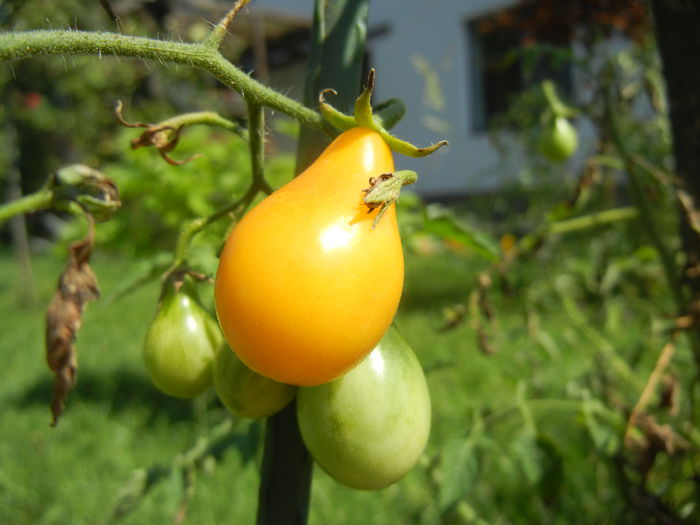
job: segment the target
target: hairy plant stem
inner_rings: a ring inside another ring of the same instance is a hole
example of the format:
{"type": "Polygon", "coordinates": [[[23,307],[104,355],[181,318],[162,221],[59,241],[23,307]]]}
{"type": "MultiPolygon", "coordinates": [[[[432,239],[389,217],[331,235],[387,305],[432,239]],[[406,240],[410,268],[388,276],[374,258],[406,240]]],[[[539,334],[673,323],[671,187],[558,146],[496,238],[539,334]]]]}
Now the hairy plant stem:
{"type": "Polygon", "coordinates": [[[202,111],[200,112],[193,112],[180,114],[160,122],[154,126],[163,127],[171,127],[175,129],[191,125],[205,125],[223,128],[236,134],[242,138],[247,139],[247,132],[238,123],[225,118],[215,112],[209,111],[202,111]]]}
{"type": "Polygon", "coordinates": [[[270,88],[258,82],[237,68],[221,55],[218,49],[205,41],[201,43],[186,43],[123,35],[114,33],[61,30],[35,30],[35,31],[0,33],[0,61],[10,61],[33,57],[53,55],[95,55],[100,57],[115,56],[129,57],[166,63],[182,64],[208,71],[222,83],[238,92],[248,101],[275,109],[295,119],[305,126],[332,134],[333,130],[316,112],[270,88]]]}
{"type": "Polygon", "coordinates": [[[264,174],[264,145],[265,141],[264,118],[264,107],[258,103],[249,101],[248,106],[249,136],[249,144],[251,156],[251,160],[253,183],[258,188],[269,195],[273,191],[265,179],[264,174]]]}

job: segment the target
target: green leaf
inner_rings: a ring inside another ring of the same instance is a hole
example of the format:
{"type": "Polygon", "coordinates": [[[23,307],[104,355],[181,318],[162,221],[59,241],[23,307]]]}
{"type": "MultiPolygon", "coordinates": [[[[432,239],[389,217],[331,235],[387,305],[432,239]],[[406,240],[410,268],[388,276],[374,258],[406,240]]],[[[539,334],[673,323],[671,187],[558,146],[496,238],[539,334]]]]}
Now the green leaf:
{"type": "Polygon", "coordinates": [[[514,461],[518,464],[529,484],[534,487],[545,502],[549,502],[557,497],[564,479],[564,465],[562,456],[551,437],[541,433],[534,435],[527,433],[523,433],[512,442],[510,447],[514,461]]]}
{"type": "Polygon", "coordinates": [[[612,457],[620,448],[621,444],[621,434],[619,426],[620,421],[611,421],[610,417],[606,418],[602,417],[604,414],[601,409],[607,414],[607,409],[601,406],[599,401],[592,399],[585,399],[582,404],[582,414],[585,426],[593,443],[596,450],[600,453],[608,457],[612,457]]]}
{"type": "Polygon", "coordinates": [[[432,205],[426,208],[424,215],[424,223],[423,228],[425,232],[434,234],[443,239],[455,241],[472,250],[489,261],[494,261],[498,259],[500,255],[500,251],[496,242],[488,236],[459,221],[456,217],[443,208],[432,205]]]}
{"type": "Polygon", "coordinates": [[[451,441],[445,446],[441,454],[442,476],[439,493],[439,507],[442,513],[448,510],[470,491],[478,475],[479,463],[474,440],[470,438],[458,438],[451,441]]]}

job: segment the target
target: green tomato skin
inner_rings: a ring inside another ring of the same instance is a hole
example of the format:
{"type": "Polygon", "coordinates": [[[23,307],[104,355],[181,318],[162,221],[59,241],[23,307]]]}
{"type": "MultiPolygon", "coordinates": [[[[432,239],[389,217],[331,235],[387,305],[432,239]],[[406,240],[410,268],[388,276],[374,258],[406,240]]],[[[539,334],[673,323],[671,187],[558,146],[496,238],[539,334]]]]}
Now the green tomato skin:
{"type": "Polygon", "coordinates": [[[566,118],[560,117],[556,117],[553,123],[552,123],[542,130],[537,143],[537,151],[544,157],[555,162],[562,162],[569,158],[576,150],[578,146],[578,138],[576,130],[566,118]]]}
{"type": "Polygon", "coordinates": [[[261,375],[247,367],[236,355],[231,349],[228,344],[224,343],[219,348],[215,358],[213,372],[214,386],[219,398],[229,411],[238,416],[255,419],[270,416],[283,408],[292,400],[296,393],[296,387],[278,382],[261,375]]]}
{"type": "Polygon", "coordinates": [[[324,385],[300,388],[297,396],[297,412],[300,429],[304,442],[317,463],[334,479],[352,488],[367,490],[381,489],[401,479],[417,462],[425,447],[429,435],[431,414],[429,393],[421,366],[412,350],[393,325],[368,357],[344,376],[324,385]]]}
{"type": "Polygon", "coordinates": [[[176,397],[191,398],[201,393],[212,384],[212,367],[216,350],[223,340],[221,332],[216,321],[199,302],[194,284],[186,280],[181,290],[177,293],[170,289],[164,296],[155,317],[148,330],[145,341],[143,355],[147,371],[154,384],[165,393],[176,397]]]}

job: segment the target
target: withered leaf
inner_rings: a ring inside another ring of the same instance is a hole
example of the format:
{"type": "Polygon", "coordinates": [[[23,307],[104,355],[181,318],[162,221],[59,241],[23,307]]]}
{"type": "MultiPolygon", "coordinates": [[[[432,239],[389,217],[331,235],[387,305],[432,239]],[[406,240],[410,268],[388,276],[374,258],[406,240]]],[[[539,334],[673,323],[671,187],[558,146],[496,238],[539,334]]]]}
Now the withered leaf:
{"type": "Polygon", "coordinates": [[[82,317],[87,302],[99,298],[99,292],[97,280],[89,264],[94,238],[94,224],[90,217],[89,222],[89,233],[86,238],[69,246],[69,260],[61,276],[46,315],[46,356],[49,367],[55,374],[51,407],[52,415],[52,426],[56,425],[63,410],[66,397],[75,385],[77,374],[77,354],[74,342],[81,325],[82,317]]]}

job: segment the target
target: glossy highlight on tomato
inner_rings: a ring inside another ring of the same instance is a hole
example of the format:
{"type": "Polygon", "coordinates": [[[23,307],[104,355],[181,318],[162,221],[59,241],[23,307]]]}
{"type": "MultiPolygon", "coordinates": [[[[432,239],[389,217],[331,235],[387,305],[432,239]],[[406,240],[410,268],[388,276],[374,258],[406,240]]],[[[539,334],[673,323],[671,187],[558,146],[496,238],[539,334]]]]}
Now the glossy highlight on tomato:
{"type": "Polygon", "coordinates": [[[378,133],[364,128],[353,128],[338,136],[312,165],[296,178],[269,196],[247,214],[229,235],[221,254],[215,289],[217,315],[227,341],[244,363],[257,372],[280,382],[296,385],[318,385],[336,378],[361,361],[379,341],[394,317],[403,287],[403,254],[393,205],[375,227],[371,227],[378,209],[370,212],[362,200],[370,178],[395,171],[391,151],[378,133]]]}
{"type": "Polygon", "coordinates": [[[422,369],[414,353],[393,325],[370,355],[356,367],[340,378],[320,386],[300,388],[297,397],[297,411],[299,426],[304,442],[317,463],[336,480],[352,488],[371,490],[381,489],[401,479],[417,462],[425,447],[429,435],[431,414],[429,394],[422,369]]]}
{"type": "Polygon", "coordinates": [[[222,341],[222,334],[215,320],[200,303],[194,283],[187,276],[180,290],[176,292],[174,284],[169,283],[159,305],[158,310],[147,332],[143,353],[146,368],[152,381],[160,390],[175,397],[190,398],[202,392],[212,384],[212,366],[216,350],[222,341]]]}

